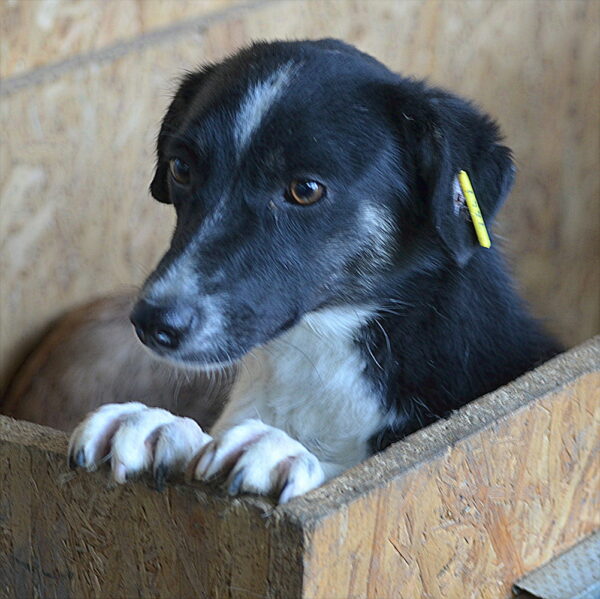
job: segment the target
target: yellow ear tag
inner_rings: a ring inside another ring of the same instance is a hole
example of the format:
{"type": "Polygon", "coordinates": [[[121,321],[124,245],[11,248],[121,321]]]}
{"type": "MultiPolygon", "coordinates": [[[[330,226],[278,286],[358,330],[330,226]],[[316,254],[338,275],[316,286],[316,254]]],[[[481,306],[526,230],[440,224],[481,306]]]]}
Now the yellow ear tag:
{"type": "Polygon", "coordinates": [[[482,247],[489,248],[491,243],[484,220],[482,215],[474,192],[469,178],[466,172],[462,170],[458,172],[458,178],[461,189],[464,195],[471,219],[479,242],[482,247]]]}

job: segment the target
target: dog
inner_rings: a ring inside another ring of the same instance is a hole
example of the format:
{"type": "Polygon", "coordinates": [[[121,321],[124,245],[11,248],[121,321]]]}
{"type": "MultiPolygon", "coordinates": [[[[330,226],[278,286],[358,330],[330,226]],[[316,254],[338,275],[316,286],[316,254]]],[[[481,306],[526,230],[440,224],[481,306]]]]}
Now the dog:
{"type": "Polygon", "coordinates": [[[239,363],[228,404],[208,435],[192,420],[136,402],[106,405],[91,413],[72,433],[69,451],[69,465],[93,470],[108,457],[117,483],[146,470],[153,473],[159,486],[171,475],[184,471],[200,481],[226,475],[230,495],[246,492],[274,496],[281,504],[307,492],[392,443],[524,373],[559,352],[561,347],[540,328],[517,296],[497,246],[482,248],[456,179],[461,171],[468,173],[488,227],[513,184],[514,170],[510,149],[502,145],[498,126],[469,102],[420,81],[400,77],[373,58],[338,40],[256,43],[224,61],[184,76],[158,134],[156,173],[149,189],[156,200],[174,205],[178,220],[169,249],[144,285],[130,318],[141,341],[163,359],[206,370],[239,363]]]}

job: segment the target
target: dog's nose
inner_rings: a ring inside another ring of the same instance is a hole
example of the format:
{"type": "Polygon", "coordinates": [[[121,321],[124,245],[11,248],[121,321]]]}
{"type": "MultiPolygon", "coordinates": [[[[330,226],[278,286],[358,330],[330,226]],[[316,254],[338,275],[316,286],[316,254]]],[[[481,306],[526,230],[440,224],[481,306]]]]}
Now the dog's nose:
{"type": "Polygon", "coordinates": [[[150,348],[172,350],[177,349],[189,331],[193,315],[190,309],[173,305],[157,305],[143,299],[137,302],[131,314],[130,319],[140,340],[150,348]]]}

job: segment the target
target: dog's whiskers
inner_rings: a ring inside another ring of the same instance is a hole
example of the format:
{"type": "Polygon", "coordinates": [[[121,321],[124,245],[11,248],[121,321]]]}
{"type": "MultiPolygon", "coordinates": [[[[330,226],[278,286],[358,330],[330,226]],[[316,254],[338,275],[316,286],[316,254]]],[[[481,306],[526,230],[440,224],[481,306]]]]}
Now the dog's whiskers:
{"type": "Polygon", "coordinates": [[[382,332],[385,340],[388,353],[389,354],[391,355],[392,351],[391,347],[391,343],[388,335],[384,328],[378,320],[373,321],[375,322],[382,332]]]}
{"type": "Polygon", "coordinates": [[[372,350],[369,343],[366,343],[366,348],[368,352],[372,359],[379,369],[383,371],[383,367],[376,358],[372,351],[372,350]]]}

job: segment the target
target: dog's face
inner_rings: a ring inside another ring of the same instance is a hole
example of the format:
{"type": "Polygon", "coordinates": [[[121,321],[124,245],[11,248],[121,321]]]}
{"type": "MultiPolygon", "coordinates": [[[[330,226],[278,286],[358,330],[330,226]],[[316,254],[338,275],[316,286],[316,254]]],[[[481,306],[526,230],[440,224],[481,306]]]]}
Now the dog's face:
{"type": "Polygon", "coordinates": [[[174,360],[201,365],[220,364],[234,360],[293,325],[306,313],[329,306],[381,305],[390,284],[425,268],[433,268],[450,258],[463,265],[474,250],[473,234],[452,200],[452,178],[461,167],[479,173],[480,201],[491,215],[510,186],[511,168],[507,150],[497,145],[496,127],[462,101],[398,77],[371,58],[344,44],[328,41],[258,44],[222,63],[185,78],[165,118],[158,140],[158,163],[151,189],[154,198],[174,205],[178,220],[170,248],[146,283],[132,317],[140,338],[159,354],[174,360]],[[452,120],[461,117],[463,141],[452,120]],[[484,154],[478,164],[472,157],[484,154]]]}

